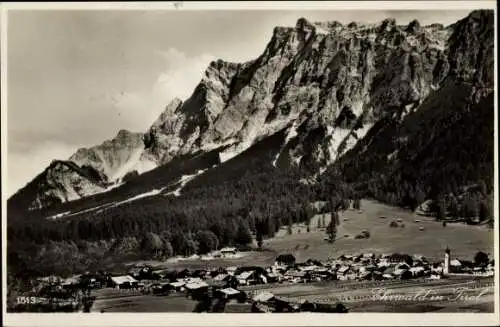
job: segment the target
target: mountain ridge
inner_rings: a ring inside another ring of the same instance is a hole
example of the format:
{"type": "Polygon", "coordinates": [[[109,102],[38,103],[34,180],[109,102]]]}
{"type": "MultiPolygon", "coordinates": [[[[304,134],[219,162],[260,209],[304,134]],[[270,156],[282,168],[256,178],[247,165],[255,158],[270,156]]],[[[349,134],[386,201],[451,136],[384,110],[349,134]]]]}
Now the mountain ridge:
{"type": "MultiPolygon", "coordinates": [[[[141,174],[164,165],[177,158],[202,152],[219,151],[219,165],[247,150],[253,145],[283,130],[287,130],[285,139],[273,162],[280,162],[280,168],[307,168],[313,174],[322,173],[366,135],[375,123],[384,117],[396,115],[399,119],[416,110],[430,93],[440,88],[447,78],[473,80],[478,87],[473,96],[483,97],[490,92],[491,82],[490,62],[482,65],[483,60],[494,60],[487,53],[492,34],[491,29],[482,29],[477,33],[477,27],[492,25],[492,15],[480,10],[447,27],[437,24],[422,26],[415,20],[406,25],[397,25],[395,19],[386,19],[378,24],[349,23],[345,25],[335,22],[312,23],[301,17],[294,27],[276,27],[270,40],[259,58],[243,63],[233,63],[220,60],[212,61],[190,97],[185,100],[173,99],[145,133],[118,132],[117,137],[98,146],[79,150],[68,159],[78,166],[88,166],[100,172],[108,187],[115,187],[129,177],[141,174]]],[[[47,181],[49,188],[27,187],[37,194],[14,195],[12,203],[23,197],[22,205],[35,209],[43,207],[43,194],[53,194],[53,203],[68,201],[68,197],[57,195],[69,193],[73,171],[69,171],[67,186],[47,181]]],[[[107,190],[90,188],[71,197],[71,201],[107,190]]]]}
{"type": "Polygon", "coordinates": [[[311,203],[323,202],[326,211],[341,210],[353,199],[370,198],[412,210],[431,199],[427,213],[441,219],[493,226],[494,158],[494,11],[478,11],[447,27],[434,24],[422,27],[416,21],[401,27],[391,18],[375,25],[333,23],[313,28],[313,23],[301,21],[295,27],[277,28],[261,56],[242,64],[213,61],[188,99],[175,99],[141,136],[132,136],[137,147],[117,144],[123,151],[119,165],[84,158],[90,165],[85,169],[72,162],[57,162],[9,201],[7,226],[9,271],[20,275],[67,274],[105,268],[107,262],[130,262],[131,256],[143,260],[198,253],[206,235],[218,242],[218,247],[248,245],[250,241],[273,237],[282,227],[296,223],[309,224],[314,213],[311,203]],[[153,252],[140,246],[152,234],[159,241],[153,252]],[[149,162],[152,169],[139,173],[131,163],[149,162]],[[64,192],[43,198],[61,190],[73,192],[74,199],[67,201],[64,192]],[[138,148],[141,155],[130,161],[130,154],[138,148]],[[128,170],[118,181],[109,180],[128,170]],[[85,191],[80,195],[74,191],[75,186],[85,191]]]}

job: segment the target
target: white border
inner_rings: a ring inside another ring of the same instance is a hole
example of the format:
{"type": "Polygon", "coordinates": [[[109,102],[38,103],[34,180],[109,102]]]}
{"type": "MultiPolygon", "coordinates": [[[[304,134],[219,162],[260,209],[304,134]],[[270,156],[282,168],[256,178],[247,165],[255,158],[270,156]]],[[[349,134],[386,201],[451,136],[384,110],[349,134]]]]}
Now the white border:
{"type": "Polygon", "coordinates": [[[229,10],[459,10],[492,9],[496,8],[494,0],[460,0],[450,1],[446,0],[407,1],[399,1],[394,1],[186,1],[126,2],[75,2],[69,3],[47,2],[1,3],[5,9],[28,10],[87,10],[91,9],[108,10],[229,10]]]}
{"type": "MultiPolygon", "coordinates": [[[[162,326],[167,324],[177,326],[229,326],[233,325],[252,326],[272,325],[277,326],[290,326],[313,325],[321,326],[336,325],[352,326],[357,325],[385,326],[394,325],[420,326],[425,325],[450,325],[473,326],[496,325],[500,324],[499,313],[499,269],[499,220],[496,216],[494,239],[496,271],[495,278],[495,302],[497,306],[494,314],[450,313],[403,314],[363,313],[339,314],[340,315],[303,313],[299,314],[212,314],[166,313],[64,314],[10,314],[5,312],[6,288],[2,287],[2,311],[6,326],[66,326],[70,325],[101,326],[162,326]]],[[[281,2],[277,1],[235,2],[179,2],[177,9],[173,2],[152,2],[100,3],[96,2],[60,3],[1,3],[1,115],[2,177],[7,172],[6,150],[7,146],[7,38],[7,10],[14,10],[147,10],[356,10],[458,10],[491,9],[495,10],[495,59],[497,56],[497,34],[496,1],[343,1],[333,2],[313,1],[281,2]]],[[[6,250],[5,246],[6,234],[6,195],[2,192],[2,267],[6,267],[6,250]]],[[[494,206],[496,215],[499,209],[498,184],[498,165],[495,163],[495,183],[494,206]]],[[[495,128],[495,146],[494,161],[498,164],[498,130],[495,128]]],[[[498,104],[495,96],[495,127],[498,125],[498,104]]],[[[497,61],[495,60],[495,91],[498,86],[497,61]]],[[[6,285],[6,271],[2,269],[2,284],[6,285]]],[[[5,189],[6,181],[2,178],[2,189],[5,189]]]]}
{"type": "MultiPolygon", "coordinates": [[[[5,190],[7,185],[6,180],[3,176],[7,171],[7,88],[7,18],[7,14],[0,3],[0,33],[0,42],[1,58],[0,62],[1,82],[1,103],[0,107],[1,119],[0,136],[1,134],[1,154],[0,158],[1,166],[1,191],[5,190]]],[[[2,221],[2,285],[6,285],[7,277],[6,268],[6,206],[7,196],[5,192],[2,192],[1,197],[2,203],[1,207],[2,221]]],[[[2,315],[5,317],[6,303],[3,299],[7,299],[7,293],[6,286],[2,286],[2,315]]]]}

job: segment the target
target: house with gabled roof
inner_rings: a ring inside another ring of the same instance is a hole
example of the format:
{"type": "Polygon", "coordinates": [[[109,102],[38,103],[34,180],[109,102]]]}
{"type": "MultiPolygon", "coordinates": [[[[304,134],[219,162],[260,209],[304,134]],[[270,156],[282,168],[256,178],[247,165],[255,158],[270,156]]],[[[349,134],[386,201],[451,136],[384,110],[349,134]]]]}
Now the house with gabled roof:
{"type": "Polygon", "coordinates": [[[117,276],[111,277],[111,280],[113,287],[122,289],[135,287],[138,285],[138,281],[136,279],[129,275],[123,275],[121,276],[117,276]]]}
{"type": "Polygon", "coordinates": [[[237,278],[239,284],[242,285],[249,285],[255,282],[256,278],[255,279],[256,276],[255,271],[251,270],[253,271],[245,271],[235,277],[237,278]]]}

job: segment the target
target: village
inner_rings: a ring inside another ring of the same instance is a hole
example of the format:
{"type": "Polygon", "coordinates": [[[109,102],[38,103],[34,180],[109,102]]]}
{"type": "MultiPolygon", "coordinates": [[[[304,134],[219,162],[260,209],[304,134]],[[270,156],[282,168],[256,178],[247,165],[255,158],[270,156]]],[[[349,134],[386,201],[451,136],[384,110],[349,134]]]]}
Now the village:
{"type": "MultiPolygon", "coordinates": [[[[31,301],[18,301],[15,311],[71,311],[96,312],[93,302],[98,301],[103,291],[116,297],[140,296],[145,297],[175,297],[197,302],[193,312],[226,312],[226,307],[232,303],[246,305],[246,312],[291,312],[306,311],[329,312],[348,312],[347,304],[340,301],[331,301],[327,304],[278,296],[268,291],[269,287],[278,286],[311,284],[334,285],[342,289],[346,285],[361,287],[380,285],[392,285],[407,281],[428,282],[461,276],[470,279],[488,278],[494,275],[494,263],[484,252],[478,252],[471,261],[452,258],[451,250],[447,248],[443,252],[443,260],[431,262],[421,255],[363,253],[355,255],[343,255],[324,261],[309,259],[304,262],[297,262],[293,254],[281,254],[276,257],[274,264],[266,267],[254,266],[231,266],[223,268],[199,269],[155,269],[149,265],[134,266],[123,275],[112,275],[104,272],[88,273],[64,279],[54,276],[39,278],[37,289],[30,295],[31,301]]],[[[215,254],[229,259],[240,255],[235,248],[223,248],[215,254]]],[[[102,313],[107,309],[97,309],[102,313]]]]}

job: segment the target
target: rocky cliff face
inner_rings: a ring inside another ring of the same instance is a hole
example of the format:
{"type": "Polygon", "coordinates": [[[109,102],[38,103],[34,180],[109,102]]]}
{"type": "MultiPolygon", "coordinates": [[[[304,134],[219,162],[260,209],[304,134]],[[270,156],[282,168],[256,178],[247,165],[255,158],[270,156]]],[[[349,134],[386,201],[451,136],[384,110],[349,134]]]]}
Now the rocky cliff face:
{"type": "Polygon", "coordinates": [[[79,149],[68,159],[80,166],[86,165],[92,167],[97,170],[105,176],[106,180],[110,182],[114,182],[118,181],[127,173],[138,165],[140,157],[144,148],[143,137],[143,133],[134,133],[124,130],[120,130],[115,138],[105,141],[100,145],[89,148],[83,148],[79,149]]]}
{"type": "Polygon", "coordinates": [[[445,65],[448,73],[439,86],[431,91],[416,111],[407,115],[402,120],[388,119],[379,120],[366,137],[332,166],[331,173],[339,173],[345,179],[357,185],[362,190],[385,201],[391,202],[395,199],[413,198],[420,193],[435,196],[452,193],[462,186],[484,182],[492,190],[494,182],[494,19],[493,12],[477,11],[450,27],[452,32],[448,40],[445,52],[448,58],[436,67],[445,65]]]}
{"type": "MultiPolygon", "coordinates": [[[[469,81],[475,85],[473,95],[479,99],[487,95],[493,88],[493,12],[479,11],[448,27],[437,24],[422,27],[417,20],[402,26],[392,19],[371,25],[352,23],[345,25],[336,22],[310,22],[303,18],[298,20],[295,27],[275,27],[272,38],[260,57],[247,63],[232,63],[219,60],[210,63],[202,79],[190,97],[184,101],[175,98],[144,135],[120,132],[115,140],[108,141],[97,147],[80,150],[69,159],[78,165],[88,165],[103,175],[106,182],[116,182],[128,172],[135,171],[140,173],[165,164],[181,156],[217,150],[221,164],[243,152],[258,141],[282,131],[286,133],[285,140],[272,163],[276,167],[296,166],[309,168],[313,174],[323,171],[339,157],[355,146],[378,121],[389,118],[399,122],[418,109],[428,95],[440,89],[449,79],[469,81]]],[[[79,196],[91,194],[97,190],[89,188],[79,196]]],[[[61,201],[71,200],[62,196],[55,196],[61,201]]],[[[38,201],[36,206],[42,206],[44,201],[38,201]]]]}
{"type": "Polygon", "coordinates": [[[55,160],[46,169],[25,187],[12,196],[13,203],[20,206],[36,209],[46,206],[74,200],[90,195],[106,191],[120,182],[123,177],[133,168],[140,171],[142,164],[139,159],[144,149],[143,133],[134,133],[124,130],[120,130],[116,137],[101,144],[90,148],[80,148],[66,161],[55,160]]]}
{"type": "Polygon", "coordinates": [[[31,210],[64,202],[75,200],[88,195],[105,191],[109,185],[106,176],[91,166],[83,165],[81,167],[70,161],[66,161],[54,160],[47,168],[25,187],[12,196],[9,200],[9,204],[26,209],[31,210]]]}
{"type": "Polygon", "coordinates": [[[241,64],[217,61],[210,64],[201,82],[186,102],[175,101],[170,107],[177,107],[154,124],[148,134],[151,155],[158,164],[162,164],[179,155],[216,149],[222,145],[232,145],[221,154],[221,161],[225,161],[247,149],[251,144],[284,128],[288,129],[288,142],[295,138],[299,140],[294,147],[285,147],[290,165],[300,165],[310,161],[326,167],[364,135],[373,123],[381,117],[403,107],[409,110],[416,107],[433,89],[438,87],[449,72],[447,41],[453,30],[440,25],[422,26],[415,20],[407,26],[398,25],[394,20],[388,19],[376,25],[351,24],[344,26],[338,22],[312,23],[300,18],[295,27],[276,27],[271,40],[261,56],[253,61],[241,64]],[[314,140],[304,147],[305,139],[314,140]]]}

